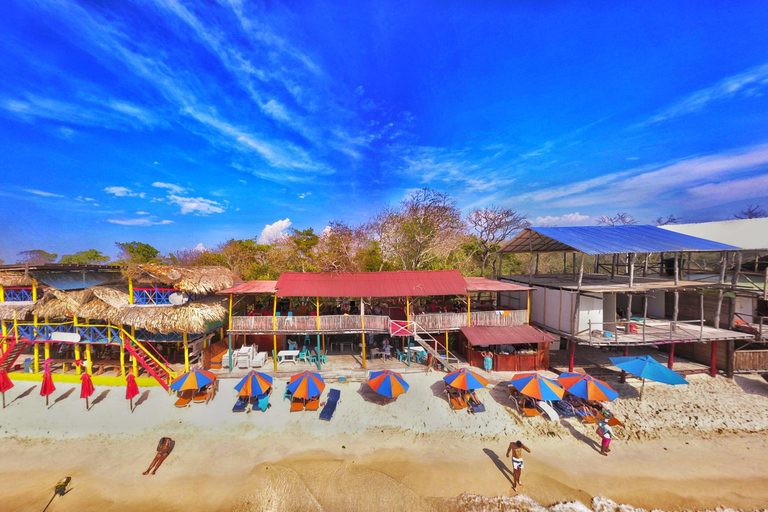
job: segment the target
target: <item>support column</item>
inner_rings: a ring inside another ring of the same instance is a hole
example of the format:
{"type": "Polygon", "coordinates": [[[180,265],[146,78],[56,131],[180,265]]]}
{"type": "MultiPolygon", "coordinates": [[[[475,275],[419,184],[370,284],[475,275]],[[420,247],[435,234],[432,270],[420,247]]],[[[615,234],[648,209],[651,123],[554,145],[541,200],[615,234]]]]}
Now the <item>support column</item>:
{"type": "Polygon", "coordinates": [[[183,333],[183,341],[185,357],[185,372],[190,372],[189,351],[187,332],[183,333]]]}
{"type": "Polygon", "coordinates": [[[571,338],[570,340],[569,351],[569,362],[568,371],[573,373],[574,369],[575,355],[576,346],[576,342],[575,338],[571,338]]]}
{"type": "Polygon", "coordinates": [[[132,371],[134,378],[138,378],[138,362],[136,357],[132,355],[132,371]]]}
{"type": "Polygon", "coordinates": [[[81,357],[80,346],[79,344],[75,344],[74,349],[75,359],[77,360],[76,369],[76,375],[81,375],[82,363],[81,357]]]}
{"type": "Polygon", "coordinates": [[[674,361],[675,346],[676,344],[675,343],[671,343],[669,348],[668,367],[668,368],[673,369],[674,361]]]}
{"type": "MultiPolygon", "coordinates": [[[[531,308],[531,290],[527,290],[527,324],[530,324],[531,308]]],[[[546,301],[546,294],[544,300],[546,301]]]]}
{"type": "Polygon", "coordinates": [[[367,368],[366,353],[366,342],[364,320],[364,303],[362,297],[361,298],[360,303],[362,336],[362,358],[363,368],[365,369],[367,368]]]}
{"type": "MultiPolygon", "coordinates": [[[[620,383],[625,383],[627,374],[626,371],[622,370],[620,378],[620,383]]],[[[624,354],[623,352],[624,357],[628,357],[628,348],[629,348],[626,344],[624,347],[624,354]]]]}
{"type": "MultiPolygon", "coordinates": [[[[275,292],[273,303],[273,316],[272,314],[273,322],[273,358],[274,370],[276,373],[278,369],[277,346],[276,323],[276,312],[278,297],[275,292]]],[[[231,361],[230,364],[231,367],[231,361]]]]}
{"type": "Polygon", "coordinates": [[[716,377],[717,371],[717,354],[718,340],[712,340],[711,345],[711,352],[710,375],[712,378],[716,377]]]}
{"type": "Polygon", "coordinates": [[[232,345],[232,336],[231,332],[232,324],[233,298],[233,294],[229,294],[229,305],[228,328],[229,333],[228,338],[228,346],[229,368],[229,373],[231,373],[233,368],[233,360],[232,356],[233,352],[232,345]]]}
{"type": "Polygon", "coordinates": [[[86,345],[85,351],[86,357],[86,371],[88,375],[92,375],[92,367],[91,348],[89,343],[87,344],[86,345]]]}
{"type": "Polygon", "coordinates": [[[35,373],[39,373],[39,345],[38,343],[34,343],[33,352],[34,350],[34,371],[35,373]]]}
{"type": "Polygon", "coordinates": [[[125,364],[125,355],[124,342],[120,347],[120,359],[121,377],[124,378],[126,377],[125,364]]]}

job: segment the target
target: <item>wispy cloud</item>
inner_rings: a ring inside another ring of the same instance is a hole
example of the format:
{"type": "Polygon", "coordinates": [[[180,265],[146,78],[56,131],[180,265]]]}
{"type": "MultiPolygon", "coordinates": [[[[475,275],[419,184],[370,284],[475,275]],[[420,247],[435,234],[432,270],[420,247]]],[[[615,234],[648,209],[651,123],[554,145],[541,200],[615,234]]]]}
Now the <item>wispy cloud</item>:
{"type": "Polygon", "coordinates": [[[135,197],[144,198],[146,194],[143,192],[135,192],[131,189],[126,187],[120,186],[111,186],[105,188],[104,191],[117,197],[135,197]]]}
{"type": "Polygon", "coordinates": [[[144,226],[165,225],[172,224],[175,222],[171,220],[166,220],[154,221],[145,217],[140,218],[128,219],[107,219],[107,222],[114,224],[128,226],[144,226]]]}
{"type": "Polygon", "coordinates": [[[768,197],[768,174],[764,174],[748,178],[735,180],[729,180],[697,186],[689,190],[690,199],[688,202],[690,206],[697,207],[703,207],[722,202],[725,197],[734,200],[746,200],[764,198],[768,197]]]}
{"type": "Polygon", "coordinates": [[[28,193],[33,194],[44,197],[57,198],[61,198],[66,197],[63,195],[35,189],[23,189],[24,191],[28,193]]]}
{"type": "Polygon", "coordinates": [[[224,206],[219,202],[199,197],[185,197],[171,194],[167,198],[170,203],[180,206],[180,214],[185,215],[191,213],[198,215],[207,215],[215,213],[223,213],[225,210],[224,206]]]}
{"type": "Polygon", "coordinates": [[[716,101],[732,98],[738,95],[749,95],[757,93],[768,84],[768,63],[753,67],[743,72],[726,78],[711,86],[697,91],[667,107],[636,126],[641,127],[659,123],[677,117],[702,110],[709,104],[716,101]]]}
{"type": "Polygon", "coordinates": [[[533,222],[534,226],[542,227],[551,226],[573,226],[594,224],[594,218],[588,215],[583,215],[578,212],[556,216],[552,216],[536,217],[533,222]]]}
{"type": "Polygon", "coordinates": [[[178,185],[169,183],[159,182],[155,182],[151,184],[153,187],[160,188],[168,189],[170,193],[179,194],[184,193],[187,189],[178,185]]]}

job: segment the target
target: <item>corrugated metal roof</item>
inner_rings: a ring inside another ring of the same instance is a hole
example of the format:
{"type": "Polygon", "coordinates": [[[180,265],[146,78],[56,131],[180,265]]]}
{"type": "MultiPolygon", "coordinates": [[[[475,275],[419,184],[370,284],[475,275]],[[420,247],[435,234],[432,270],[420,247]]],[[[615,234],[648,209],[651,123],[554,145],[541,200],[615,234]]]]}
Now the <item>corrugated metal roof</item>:
{"type": "Polygon", "coordinates": [[[758,218],[756,219],[742,219],[712,222],[681,224],[672,224],[659,227],[663,229],[687,235],[699,237],[734,246],[747,250],[768,250],[768,218],[758,218]]]}
{"type": "Polygon", "coordinates": [[[250,281],[239,284],[231,288],[219,291],[217,294],[274,294],[276,291],[276,287],[277,281],[273,280],[257,280],[255,281],[250,281]]]}
{"type": "Polygon", "coordinates": [[[466,283],[459,270],[443,270],[441,271],[407,271],[352,273],[307,273],[285,272],[281,274],[277,282],[277,295],[283,297],[406,297],[444,295],[466,295],[466,283]]]}
{"type": "Polygon", "coordinates": [[[513,283],[489,279],[482,277],[465,277],[467,291],[475,292],[480,291],[496,292],[511,291],[523,291],[532,289],[534,288],[513,283]]]}
{"type": "Polygon", "coordinates": [[[684,252],[738,250],[738,247],[683,234],[649,225],[625,225],[623,226],[593,226],[559,227],[527,228],[504,245],[498,252],[503,253],[554,252],[580,252],[593,255],[602,254],[627,253],[684,252]]]}
{"type": "Polygon", "coordinates": [[[538,343],[545,342],[549,343],[558,339],[547,333],[528,325],[523,326],[499,327],[472,326],[474,327],[462,327],[461,331],[467,338],[470,344],[474,346],[487,346],[494,345],[538,343]]]}
{"type": "Polygon", "coordinates": [[[40,282],[51,287],[61,290],[71,290],[82,289],[103,284],[112,281],[118,281],[122,279],[122,274],[118,271],[93,271],[74,269],[65,271],[54,271],[40,270],[30,271],[29,274],[40,282]]]}

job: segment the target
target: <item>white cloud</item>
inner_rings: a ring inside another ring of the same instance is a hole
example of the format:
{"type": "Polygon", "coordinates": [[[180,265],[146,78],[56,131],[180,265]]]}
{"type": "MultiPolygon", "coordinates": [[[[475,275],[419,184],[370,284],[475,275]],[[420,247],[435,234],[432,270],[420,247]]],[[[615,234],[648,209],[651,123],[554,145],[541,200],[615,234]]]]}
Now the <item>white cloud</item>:
{"type": "Polygon", "coordinates": [[[185,192],[187,189],[178,185],[173,184],[169,183],[159,182],[154,182],[151,186],[158,188],[163,188],[168,189],[170,193],[175,194],[179,194],[185,192]]]}
{"type": "Polygon", "coordinates": [[[195,246],[192,250],[192,251],[197,252],[204,252],[208,249],[204,246],[203,242],[201,242],[195,246]]]}
{"type": "Polygon", "coordinates": [[[141,211],[136,211],[136,214],[139,215],[149,215],[149,212],[143,211],[139,210],[141,211]]]}
{"type": "Polygon", "coordinates": [[[50,197],[61,198],[65,197],[65,196],[58,194],[39,190],[35,189],[22,189],[25,191],[32,194],[44,197],[50,197]]]}
{"type": "Polygon", "coordinates": [[[702,110],[710,103],[717,100],[731,98],[739,94],[754,94],[759,89],[768,85],[768,63],[748,69],[741,73],[726,78],[714,85],[697,91],[675,103],[638,125],[643,126],[654,124],[686,114],[702,110]]]}
{"type": "Polygon", "coordinates": [[[593,219],[590,215],[583,215],[578,212],[574,213],[566,214],[559,216],[550,216],[538,217],[533,221],[533,225],[538,227],[555,226],[566,226],[587,225],[595,223],[593,219]]]}
{"type": "Polygon", "coordinates": [[[271,224],[265,225],[265,227],[262,231],[259,237],[259,241],[262,243],[270,243],[280,238],[285,235],[285,231],[291,226],[291,222],[288,217],[287,219],[279,220],[271,224]]]}
{"type": "Polygon", "coordinates": [[[158,161],[154,161],[153,164],[154,165],[159,165],[159,162],[158,161]]]}
{"type": "Polygon", "coordinates": [[[310,192],[306,192],[298,194],[298,197],[301,199],[303,199],[313,194],[310,192]]]}
{"type": "Polygon", "coordinates": [[[738,200],[754,199],[768,197],[768,174],[764,174],[757,176],[738,180],[734,180],[716,183],[711,183],[695,187],[689,190],[690,195],[694,199],[685,201],[690,206],[698,206],[702,207],[723,202],[726,197],[728,202],[738,200]]]}
{"type": "Polygon", "coordinates": [[[174,221],[170,220],[153,221],[153,220],[146,218],[138,218],[134,219],[108,219],[107,221],[114,224],[129,226],[145,226],[162,225],[166,225],[174,223],[174,221]]]}
{"type": "Polygon", "coordinates": [[[145,197],[145,193],[134,192],[134,191],[126,187],[118,186],[113,186],[109,187],[105,187],[104,191],[117,197],[138,197],[143,198],[145,197]]]}
{"type": "Polygon", "coordinates": [[[208,215],[214,213],[223,213],[225,210],[223,206],[218,202],[200,197],[185,197],[172,194],[167,198],[170,203],[178,205],[181,208],[180,213],[184,215],[186,214],[193,213],[197,215],[208,215]]]}

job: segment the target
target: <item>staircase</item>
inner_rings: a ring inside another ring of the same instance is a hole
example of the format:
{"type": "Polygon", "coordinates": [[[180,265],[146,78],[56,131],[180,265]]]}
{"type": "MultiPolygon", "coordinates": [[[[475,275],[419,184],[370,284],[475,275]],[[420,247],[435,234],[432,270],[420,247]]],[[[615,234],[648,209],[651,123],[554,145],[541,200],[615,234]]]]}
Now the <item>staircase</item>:
{"type": "Polygon", "coordinates": [[[142,344],[133,338],[127,333],[124,332],[124,345],[129,354],[136,359],[139,363],[165,390],[169,390],[169,385],[176,377],[176,373],[171,370],[168,363],[158,354],[153,354],[142,344]]]}
{"type": "Polygon", "coordinates": [[[16,361],[23,351],[26,346],[26,344],[22,342],[18,342],[15,338],[7,337],[3,341],[9,341],[8,348],[0,357],[0,370],[10,371],[16,361]]]}
{"type": "Polygon", "coordinates": [[[446,357],[446,353],[445,346],[422,328],[416,322],[411,322],[414,340],[420,345],[432,356],[433,360],[437,361],[445,367],[448,372],[452,372],[456,369],[448,360],[446,357]],[[433,347],[443,347],[443,353],[441,354],[433,347]]]}

